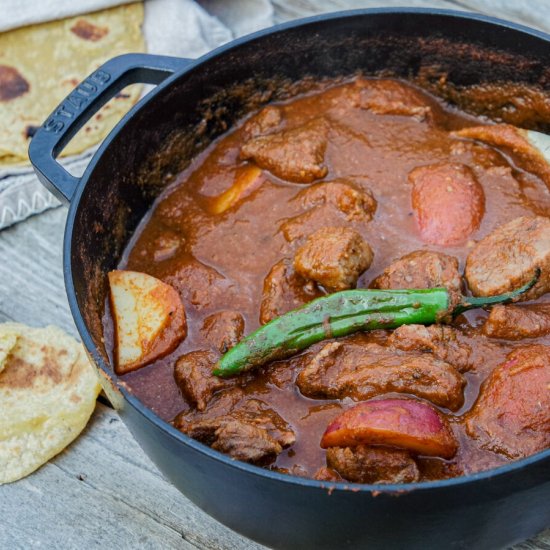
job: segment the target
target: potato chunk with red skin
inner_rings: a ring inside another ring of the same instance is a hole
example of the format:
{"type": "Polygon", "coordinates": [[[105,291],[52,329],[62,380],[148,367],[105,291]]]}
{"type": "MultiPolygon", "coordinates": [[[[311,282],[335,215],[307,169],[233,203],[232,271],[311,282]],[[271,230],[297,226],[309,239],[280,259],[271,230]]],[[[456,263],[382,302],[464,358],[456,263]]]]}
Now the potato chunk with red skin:
{"type": "Polygon", "coordinates": [[[110,301],[115,331],[115,370],[117,374],[124,374],[142,367],[155,360],[172,352],[187,335],[187,326],[185,310],[181,299],[176,289],[160,280],[147,274],[133,271],[115,270],[108,273],[110,289],[110,301]]]}
{"type": "Polygon", "coordinates": [[[414,214],[422,239],[428,243],[440,245],[456,245],[465,241],[479,226],[485,212],[485,198],[483,189],[468,166],[456,163],[442,163],[415,168],[409,175],[409,181],[413,184],[412,195],[412,206],[414,214]]]}
{"type": "Polygon", "coordinates": [[[515,459],[529,456],[550,446],[550,350],[544,345],[533,345],[517,349],[508,355],[506,361],[495,369],[483,384],[478,399],[465,418],[466,433],[479,443],[482,448],[501,454],[511,459],[515,459]]]}
{"type": "Polygon", "coordinates": [[[330,292],[348,289],[355,287],[358,277],[371,265],[373,258],[373,253],[371,248],[358,232],[349,228],[335,227],[325,227],[310,235],[305,244],[296,252],[294,266],[297,273],[303,277],[318,282],[330,292]]]}
{"type": "Polygon", "coordinates": [[[360,445],[382,445],[404,449],[420,455],[452,458],[457,450],[458,444],[447,421],[438,411],[429,405],[420,401],[405,399],[386,399],[360,403],[341,414],[329,424],[321,440],[321,448],[335,447],[354,447],[360,445]]]}

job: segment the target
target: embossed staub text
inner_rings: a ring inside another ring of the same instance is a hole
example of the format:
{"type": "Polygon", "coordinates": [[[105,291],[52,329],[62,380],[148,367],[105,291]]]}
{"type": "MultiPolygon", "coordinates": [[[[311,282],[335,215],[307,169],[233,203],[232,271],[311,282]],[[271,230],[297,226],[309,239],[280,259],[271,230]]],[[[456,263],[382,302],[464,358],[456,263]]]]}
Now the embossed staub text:
{"type": "Polygon", "coordinates": [[[111,75],[107,72],[103,70],[98,70],[91,75],[79,84],[67,97],[50,117],[45,122],[43,126],[46,131],[57,133],[61,132],[64,128],[67,122],[73,119],[97,96],[99,91],[111,80],[111,75]]]}

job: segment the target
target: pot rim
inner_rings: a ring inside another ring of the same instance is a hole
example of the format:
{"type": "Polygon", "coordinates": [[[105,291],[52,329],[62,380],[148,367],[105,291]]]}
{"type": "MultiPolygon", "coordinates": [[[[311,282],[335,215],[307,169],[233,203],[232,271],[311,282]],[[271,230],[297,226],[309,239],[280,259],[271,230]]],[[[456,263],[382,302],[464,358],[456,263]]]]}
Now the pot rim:
{"type": "Polygon", "coordinates": [[[306,488],[357,493],[388,494],[404,493],[456,487],[504,476],[539,462],[550,461],[550,448],[525,458],[512,461],[499,467],[453,478],[434,481],[394,484],[368,484],[322,481],[284,474],[233,459],[187,436],[162,419],[130,392],[124,383],[110,368],[96,348],[78,305],[72,273],[72,233],[82,194],[100,158],[128,121],[139,111],[146,108],[156,95],[169,86],[176,80],[214,58],[249,42],[288,30],[337,19],[351,18],[356,16],[401,14],[410,15],[440,16],[484,23],[530,35],[550,43],[550,34],[517,23],[486,15],[455,10],[425,8],[394,7],[390,8],[372,8],[338,11],[307,17],[276,25],[233,40],[190,62],[187,66],[167,78],[129,110],[103,141],[92,157],[81,178],[71,200],[64,233],[63,254],[63,270],[68,301],[75,324],[84,344],[96,366],[119,393],[123,395],[125,401],[147,420],[174,439],[209,458],[254,476],[287,483],[306,488]]]}

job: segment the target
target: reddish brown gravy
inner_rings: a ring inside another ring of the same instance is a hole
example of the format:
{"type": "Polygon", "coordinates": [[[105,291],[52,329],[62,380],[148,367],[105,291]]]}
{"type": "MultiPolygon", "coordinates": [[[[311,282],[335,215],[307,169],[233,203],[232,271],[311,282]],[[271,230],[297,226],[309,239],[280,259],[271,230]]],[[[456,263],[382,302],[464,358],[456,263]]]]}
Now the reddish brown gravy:
{"type": "MultiPolygon", "coordinates": [[[[441,251],[458,258],[462,273],[466,257],[474,242],[490,233],[495,227],[523,215],[543,214],[550,217],[550,195],[542,180],[518,168],[512,159],[486,145],[451,138],[448,131],[486,123],[442,104],[436,98],[427,96],[427,102],[436,114],[435,123],[410,116],[385,115],[351,107],[346,99],[353,82],[295,98],[281,105],[286,128],[296,126],[322,113],[330,123],[329,140],[324,160],[329,172],[323,180],[362,175],[379,204],[372,221],[358,229],[374,251],[374,262],[359,279],[358,288],[367,287],[393,260],[418,249],[441,251]],[[486,195],[486,211],[480,226],[464,246],[440,247],[422,243],[411,212],[411,186],[406,177],[413,168],[444,161],[463,163],[472,168],[486,195]]],[[[174,380],[173,370],[176,359],[189,351],[211,348],[199,331],[206,316],[224,309],[240,310],[245,320],[245,334],[257,329],[263,281],[272,266],[284,257],[292,258],[299,243],[288,243],[278,229],[283,221],[303,211],[301,205],[291,199],[307,185],[285,182],[264,170],[265,181],[238,204],[222,214],[208,213],[209,198],[219,195],[231,186],[236,168],[248,163],[237,158],[244,138],[242,122],[208,147],[178,177],[176,182],[160,197],[141,224],[126,251],[119,267],[145,272],[164,280],[194,259],[218,271],[225,279],[222,290],[207,286],[184,301],[190,333],[172,354],[122,378],[136,396],[162,418],[170,422],[178,412],[189,408],[174,380]],[[181,239],[184,244],[168,259],[158,252],[160,237],[167,235],[181,239]]],[[[342,409],[355,403],[350,399],[338,401],[305,398],[293,383],[299,358],[260,370],[246,386],[246,393],[271,405],[296,431],[296,443],[282,453],[271,467],[286,468],[292,473],[311,476],[325,463],[325,452],[318,444],[328,423],[342,409]],[[278,387],[274,380],[283,378],[278,387]]],[[[461,445],[457,456],[448,462],[440,459],[419,459],[423,479],[441,478],[495,466],[507,461],[502,456],[480,449],[465,433],[459,417],[473,405],[483,380],[519,342],[506,342],[480,337],[477,327],[486,314],[479,309],[458,319],[455,324],[472,338],[474,369],[466,374],[465,405],[455,413],[444,410],[454,421],[452,425],[461,445]]],[[[381,331],[353,337],[385,343],[386,334],[381,331]]],[[[550,337],[528,341],[550,344],[550,337]]]]}

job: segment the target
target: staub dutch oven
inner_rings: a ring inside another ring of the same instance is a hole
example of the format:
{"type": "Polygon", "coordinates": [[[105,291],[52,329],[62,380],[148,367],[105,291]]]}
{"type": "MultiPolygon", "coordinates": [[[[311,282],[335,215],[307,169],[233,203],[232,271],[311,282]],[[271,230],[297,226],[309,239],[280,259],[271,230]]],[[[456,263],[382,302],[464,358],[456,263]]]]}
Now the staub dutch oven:
{"type": "MultiPolygon", "coordinates": [[[[280,548],[498,548],[525,539],[550,525],[550,450],[499,468],[451,480],[405,485],[378,486],[320,482],[276,473],[235,461],[183,435],[142,405],[113,373],[102,340],[102,317],[106,294],[105,273],[115,267],[132,232],[157,195],[197,153],[251,109],[291,93],[288,83],[309,76],[316,79],[356,73],[394,75],[410,78],[423,78],[443,95],[483,83],[508,81],[550,91],[550,36],[520,26],[486,17],[435,10],[403,9],[378,9],[336,13],[286,24],[237,40],[195,61],[173,58],[133,54],[111,59],[80,84],[49,117],[30,143],[30,158],[41,181],[70,206],[64,242],[64,273],[71,310],[84,344],[102,376],[104,388],[138,442],[168,479],[195,503],[227,526],[261,543],[280,548]],[[129,112],[104,141],[81,178],[72,177],[54,159],[93,112],[128,84],[139,82],[159,85],[129,112]]],[[[550,121],[534,120],[530,127],[550,131],[550,121]]],[[[490,111],[505,118],[511,107],[504,105],[500,112],[490,111]]],[[[470,107],[480,113],[480,105],[470,107]]]]}

